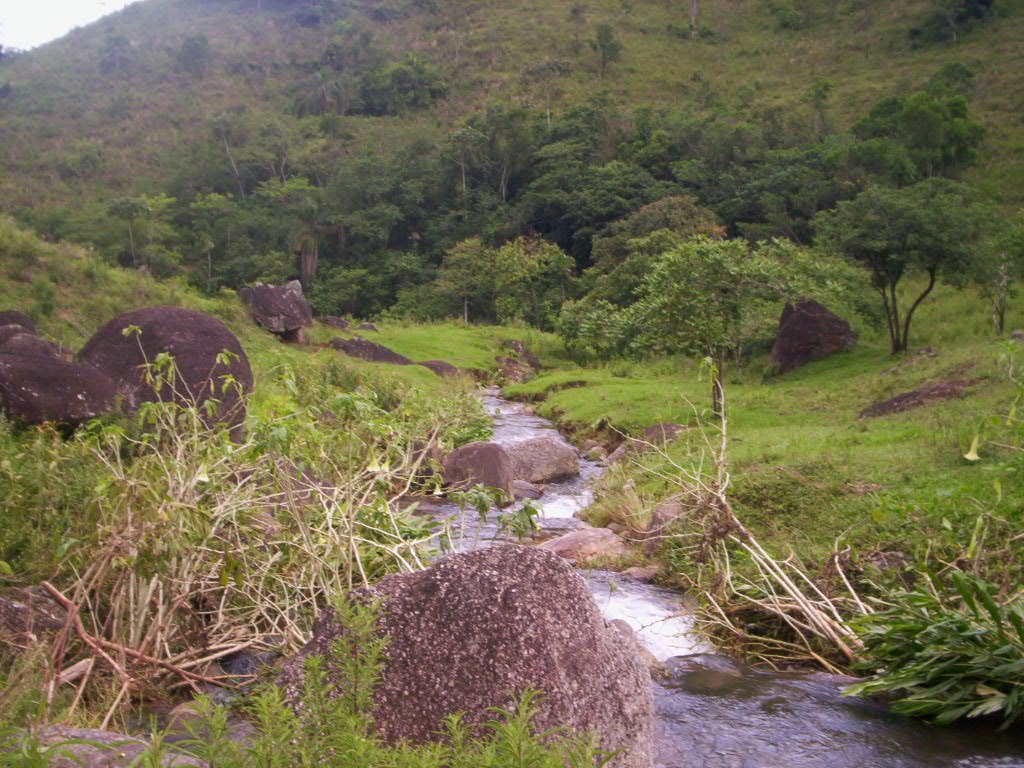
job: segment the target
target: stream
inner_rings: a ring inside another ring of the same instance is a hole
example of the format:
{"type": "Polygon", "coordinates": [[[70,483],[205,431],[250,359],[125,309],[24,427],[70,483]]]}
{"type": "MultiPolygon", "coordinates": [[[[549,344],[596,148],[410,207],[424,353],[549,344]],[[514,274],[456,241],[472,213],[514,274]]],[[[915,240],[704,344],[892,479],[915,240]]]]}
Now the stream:
{"type": "MultiPolygon", "coordinates": [[[[715,654],[709,642],[695,631],[693,614],[681,594],[605,571],[580,570],[606,619],[622,619],[633,627],[644,646],[664,665],[665,674],[654,676],[657,766],[666,768],[1024,768],[1024,732],[1000,733],[986,724],[936,728],[892,713],[873,701],[841,697],[845,679],[818,673],[768,673],[750,669],[715,654]]],[[[592,482],[605,470],[598,463],[582,460],[580,476],[546,486],[543,496],[532,503],[539,511],[538,522],[545,536],[558,535],[584,524],[575,516],[593,501],[592,482]]],[[[555,426],[523,405],[505,400],[492,388],[481,395],[494,420],[493,442],[509,444],[546,434],[558,434],[555,426]]],[[[466,516],[456,548],[472,548],[503,539],[496,509],[483,522],[466,516]]]]}

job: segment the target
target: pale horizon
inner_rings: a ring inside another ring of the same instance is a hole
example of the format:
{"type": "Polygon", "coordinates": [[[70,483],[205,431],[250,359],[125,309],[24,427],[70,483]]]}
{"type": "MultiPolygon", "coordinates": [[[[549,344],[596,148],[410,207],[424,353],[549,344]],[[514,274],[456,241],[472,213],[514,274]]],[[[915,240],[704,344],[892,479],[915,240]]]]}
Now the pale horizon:
{"type": "Polygon", "coordinates": [[[61,37],[77,27],[83,26],[122,9],[139,0],[15,0],[0,9],[0,44],[5,48],[29,50],[61,37]]]}

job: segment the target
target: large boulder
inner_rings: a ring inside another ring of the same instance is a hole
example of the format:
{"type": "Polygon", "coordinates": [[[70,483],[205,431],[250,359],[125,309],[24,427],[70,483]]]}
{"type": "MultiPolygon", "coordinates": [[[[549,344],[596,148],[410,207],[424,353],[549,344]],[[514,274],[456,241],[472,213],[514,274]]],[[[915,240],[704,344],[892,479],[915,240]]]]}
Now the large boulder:
{"type": "Polygon", "coordinates": [[[536,484],[550,482],[579,474],[580,468],[579,453],[575,448],[554,434],[544,435],[507,445],[505,449],[512,459],[514,478],[536,484]]]}
{"type": "Polygon", "coordinates": [[[160,388],[159,399],[180,404],[201,406],[211,397],[220,402],[209,418],[236,428],[244,422],[246,411],[243,396],[253,390],[253,375],[245,352],[235,335],[220,321],[201,312],[175,307],[149,307],[124,313],[101,327],[79,352],[79,361],[105,373],[115,381],[130,408],[157,399],[158,394],[146,381],[144,366],[155,361],[158,355],[166,353],[172,356],[178,369],[173,388],[169,383],[160,388]],[[238,384],[225,386],[224,378],[229,376],[238,384]],[[229,352],[230,360],[226,363],[217,359],[229,352]]]}
{"type": "Polygon", "coordinates": [[[47,422],[74,425],[114,410],[117,398],[117,388],[109,376],[91,367],[68,362],[58,358],[45,356],[27,356],[0,354],[0,409],[13,420],[27,424],[37,424],[47,422]]]}
{"type": "Polygon", "coordinates": [[[340,330],[346,330],[349,326],[348,321],[341,317],[335,316],[323,316],[317,318],[318,322],[340,330]]]}
{"type": "Polygon", "coordinates": [[[61,349],[56,345],[31,333],[26,332],[15,334],[0,342],[0,354],[20,356],[38,356],[62,358],[61,349]]]}
{"type": "Polygon", "coordinates": [[[279,336],[286,341],[302,342],[302,329],[312,324],[312,310],[303,293],[301,284],[294,280],[282,286],[277,286],[258,283],[252,287],[241,288],[239,296],[249,309],[254,321],[261,327],[279,336]]]}
{"type": "Polygon", "coordinates": [[[30,317],[24,313],[16,310],[7,310],[5,311],[0,311],[0,326],[4,326],[10,324],[19,325],[27,329],[32,333],[36,333],[36,328],[30,317]]]}
{"type": "Polygon", "coordinates": [[[612,531],[606,528],[584,527],[541,543],[538,548],[549,551],[573,563],[583,563],[596,558],[615,558],[627,554],[628,548],[621,538],[612,531]]]}
{"type": "MultiPolygon", "coordinates": [[[[375,700],[373,719],[378,734],[388,742],[424,743],[437,739],[447,715],[461,711],[465,725],[478,732],[494,717],[493,707],[506,707],[527,687],[542,691],[536,726],[542,729],[564,726],[578,732],[594,732],[602,748],[623,750],[610,764],[616,768],[648,768],[653,764],[651,682],[635,638],[605,623],[583,579],[565,561],[548,552],[512,545],[448,556],[425,571],[392,575],[380,581],[365,597],[379,600],[378,630],[389,638],[375,700]]],[[[344,630],[330,611],[320,616],[311,641],[285,669],[286,690],[291,700],[299,706],[303,657],[319,654],[330,671],[332,642],[344,630]]]]}
{"type": "Polygon", "coordinates": [[[467,444],[454,450],[444,460],[444,479],[447,486],[454,488],[467,488],[477,484],[481,484],[502,490],[507,496],[512,497],[512,483],[514,479],[512,459],[503,447],[495,442],[479,441],[467,444]]]}
{"type": "Polygon", "coordinates": [[[770,359],[777,372],[782,373],[798,368],[810,362],[828,357],[853,346],[857,337],[847,322],[813,299],[802,298],[794,302],[787,302],[781,315],[778,332],[771,354],[770,359]]]}
{"type": "Polygon", "coordinates": [[[646,555],[650,557],[657,553],[666,539],[675,535],[678,521],[685,516],[686,510],[682,496],[676,495],[668,498],[659,503],[653,510],[644,534],[644,550],[646,555]]]}
{"type": "Polygon", "coordinates": [[[345,339],[338,337],[331,340],[329,344],[333,348],[344,353],[349,356],[373,362],[381,362],[399,365],[409,365],[414,364],[410,359],[378,343],[357,336],[350,339],[345,339]]]}

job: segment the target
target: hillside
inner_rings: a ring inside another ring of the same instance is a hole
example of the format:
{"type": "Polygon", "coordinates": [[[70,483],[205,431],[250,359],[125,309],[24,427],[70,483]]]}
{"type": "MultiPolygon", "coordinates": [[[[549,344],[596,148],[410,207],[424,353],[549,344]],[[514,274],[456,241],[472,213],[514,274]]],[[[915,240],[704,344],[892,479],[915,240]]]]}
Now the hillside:
{"type": "MultiPolygon", "coordinates": [[[[516,132],[525,119],[514,110],[525,106],[551,133],[553,116],[568,120],[554,131],[570,137],[571,110],[586,104],[590,165],[623,160],[644,165],[660,183],[691,189],[725,219],[772,224],[771,212],[731,211],[727,199],[735,190],[707,190],[681,167],[699,160],[715,175],[735,175],[766,152],[796,148],[846,130],[881,98],[921,90],[944,65],[965,64],[974,75],[969,87],[971,115],[986,128],[976,163],[965,177],[992,200],[1013,211],[1024,201],[1018,180],[1024,173],[1024,54],[1017,43],[1024,35],[1024,6],[1017,0],[997,3],[992,17],[948,42],[913,45],[909,33],[930,13],[932,2],[843,3],[722,0],[701,4],[700,35],[691,39],[683,7],[659,2],[608,0],[593,3],[373,2],[254,0],[147,0],[29,53],[0,61],[0,199],[3,207],[50,236],[94,243],[112,258],[128,259],[124,221],[140,215],[117,205],[145,194],[151,263],[167,271],[202,268],[204,241],[190,206],[206,193],[276,201],[275,221],[245,225],[251,241],[233,247],[260,252],[261,268],[244,268],[221,235],[212,232],[214,262],[227,262],[219,281],[230,285],[297,269],[279,254],[314,247],[299,243],[309,221],[319,258],[329,267],[380,272],[379,299],[349,300],[346,310],[370,314],[394,302],[403,285],[427,278],[440,253],[462,235],[547,230],[516,196],[532,178],[520,164],[537,149],[516,132]],[[503,179],[492,187],[483,168],[470,214],[465,213],[467,148],[451,132],[469,119],[490,141],[487,161],[503,179]],[[697,154],[637,160],[637,140],[662,125],[697,154]],[[593,42],[601,25],[608,25],[621,50],[603,73],[593,42]],[[704,133],[635,112],[644,108],[689,117],[704,133]],[[489,133],[485,108],[504,105],[491,117],[506,133],[489,133]],[[259,189],[279,180],[281,191],[259,189]],[[712,162],[711,152],[731,155],[712,162]]],[[[560,246],[579,249],[552,229],[560,246]]],[[[586,245],[577,262],[587,265],[586,245]]]]}

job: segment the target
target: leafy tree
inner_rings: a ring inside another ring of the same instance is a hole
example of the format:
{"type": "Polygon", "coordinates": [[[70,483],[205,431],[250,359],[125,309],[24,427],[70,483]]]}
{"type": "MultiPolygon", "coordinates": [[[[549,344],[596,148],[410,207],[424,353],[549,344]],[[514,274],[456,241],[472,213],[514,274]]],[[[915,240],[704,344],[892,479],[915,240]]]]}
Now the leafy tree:
{"type": "Polygon", "coordinates": [[[950,40],[956,41],[959,33],[968,29],[976,23],[985,19],[992,14],[994,0],[936,0],[921,24],[911,29],[910,38],[917,44],[923,44],[950,40]]]}
{"type": "Polygon", "coordinates": [[[931,292],[939,279],[961,285],[973,269],[972,248],[980,233],[982,216],[969,189],[957,183],[941,179],[930,179],[900,190],[872,185],[854,199],[839,203],[835,210],[821,213],[815,221],[820,243],[833,249],[869,270],[872,286],[881,298],[889,332],[892,354],[908,351],[912,315],[931,292]],[[905,276],[923,272],[927,284],[902,315],[898,289],[905,276]]]}
{"type": "Polygon", "coordinates": [[[409,54],[400,61],[389,63],[364,75],[362,80],[361,95],[364,112],[373,115],[396,115],[406,110],[427,107],[447,93],[447,86],[439,72],[419,56],[409,54]]]}
{"type": "Polygon", "coordinates": [[[574,38],[573,45],[573,50],[578,53],[581,48],[581,38],[582,32],[586,25],[586,17],[588,9],[585,3],[576,2],[570,7],[569,14],[569,19],[573,27],[574,38]]]}
{"type": "Polygon", "coordinates": [[[591,44],[594,51],[598,53],[601,77],[604,77],[609,65],[620,60],[622,52],[624,46],[617,36],[613,28],[608,23],[603,23],[598,26],[595,37],[591,44]]]}
{"type": "Polygon", "coordinates": [[[316,276],[319,264],[319,229],[323,191],[313,186],[304,177],[293,177],[285,181],[271,179],[261,184],[256,192],[260,201],[273,206],[275,215],[287,229],[287,244],[299,254],[299,274],[303,287],[308,289],[316,276]]]}
{"type": "Polygon", "coordinates": [[[479,238],[473,238],[459,243],[445,254],[436,280],[436,290],[443,296],[449,297],[460,309],[464,321],[468,323],[471,319],[490,320],[495,317],[496,279],[495,251],[483,245],[479,238]]]}
{"type": "Polygon", "coordinates": [[[983,127],[969,118],[967,101],[964,97],[932,90],[919,92],[905,97],[888,97],[878,102],[868,115],[854,126],[853,133],[860,142],[852,150],[859,163],[901,184],[941,175],[953,175],[974,162],[977,148],[984,135],[983,127]]]}

